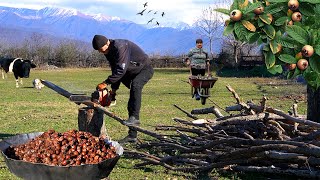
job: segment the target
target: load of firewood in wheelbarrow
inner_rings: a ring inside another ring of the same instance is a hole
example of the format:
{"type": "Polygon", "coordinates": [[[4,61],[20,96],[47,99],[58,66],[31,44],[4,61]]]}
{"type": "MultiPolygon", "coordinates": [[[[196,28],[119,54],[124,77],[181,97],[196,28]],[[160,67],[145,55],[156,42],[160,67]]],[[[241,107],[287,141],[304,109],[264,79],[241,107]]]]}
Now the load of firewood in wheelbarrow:
{"type": "Polygon", "coordinates": [[[143,167],[151,165],[161,165],[169,170],[176,171],[198,173],[210,172],[214,169],[218,171],[249,172],[253,172],[274,175],[291,175],[297,177],[316,178],[320,178],[320,124],[312,121],[306,120],[304,117],[297,114],[297,104],[293,104],[292,110],[292,114],[287,114],[280,110],[267,106],[267,97],[262,97],[262,101],[257,104],[250,102],[245,103],[241,101],[238,94],[229,86],[226,87],[233,95],[237,102],[234,106],[227,107],[223,110],[229,112],[239,111],[238,115],[231,115],[225,116],[215,107],[211,107],[203,109],[194,109],[190,113],[176,105],[173,105],[188,116],[188,119],[172,118],[177,124],[172,126],[158,125],[155,129],[159,132],[165,132],[166,135],[145,130],[140,127],[136,127],[138,131],[154,137],[153,140],[140,141],[136,146],[130,149],[125,149],[125,156],[142,160],[144,162],[134,165],[137,167],[143,167]],[[215,114],[215,119],[198,119],[196,114],[207,114],[215,114]]]}

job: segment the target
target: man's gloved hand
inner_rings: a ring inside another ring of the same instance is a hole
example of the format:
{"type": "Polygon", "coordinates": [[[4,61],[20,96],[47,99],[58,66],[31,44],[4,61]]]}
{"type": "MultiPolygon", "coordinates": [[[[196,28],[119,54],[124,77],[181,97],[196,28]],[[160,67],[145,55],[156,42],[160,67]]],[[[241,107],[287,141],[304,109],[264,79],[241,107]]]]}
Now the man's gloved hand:
{"type": "Polygon", "coordinates": [[[101,91],[102,90],[106,89],[108,87],[108,83],[107,85],[104,81],[103,83],[101,83],[97,85],[96,89],[101,91]]]}

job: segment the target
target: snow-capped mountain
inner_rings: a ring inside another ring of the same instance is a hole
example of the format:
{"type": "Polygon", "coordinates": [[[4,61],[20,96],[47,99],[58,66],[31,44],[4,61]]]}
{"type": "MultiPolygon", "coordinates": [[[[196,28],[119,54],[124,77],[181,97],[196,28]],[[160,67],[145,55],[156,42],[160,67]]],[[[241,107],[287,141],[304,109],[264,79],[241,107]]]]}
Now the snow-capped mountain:
{"type": "MultiPolygon", "coordinates": [[[[171,53],[171,55],[176,55],[188,52],[190,48],[195,47],[195,39],[200,38],[187,23],[164,23],[159,26],[155,27],[137,24],[131,21],[115,17],[102,14],[86,14],[73,9],[65,9],[52,7],[48,7],[38,10],[22,8],[0,7],[0,28],[9,28],[21,31],[35,32],[59,38],[73,39],[76,40],[91,43],[92,37],[96,34],[102,34],[112,39],[118,38],[131,40],[139,45],[148,53],[155,53],[160,54],[171,53]]],[[[218,50],[220,46],[215,48],[218,50]]]]}

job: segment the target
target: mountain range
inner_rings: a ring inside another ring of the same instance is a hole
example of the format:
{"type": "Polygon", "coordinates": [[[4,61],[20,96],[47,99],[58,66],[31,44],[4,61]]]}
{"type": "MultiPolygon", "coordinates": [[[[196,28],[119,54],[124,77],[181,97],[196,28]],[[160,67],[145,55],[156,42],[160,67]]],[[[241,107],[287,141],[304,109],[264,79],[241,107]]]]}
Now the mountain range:
{"type": "MultiPolygon", "coordinates": [[[[158,26],[149,26],[135,23],[121,18],[99,14],[92,15],[83,13],[76,10],[65,9],[52,7],[48,7],[38,10],[31,9],[6,7],[0,6],[0,29],[3,33],[0,33],[0,38],[4,39],[7,41],[18,42],[21,38],[25,38],[33,33],[39,33],[49,37],[60,39],[68,39],[80,41],[89,44],[95,34],[101,34],[111,39],[128,39],[140,45],[148,54],[165,55],[178,55],[187,53],[191,48],[195,47],[195,40],[200,37],[195,31],[195,28],[185,23],[165,24],[158,26]]],[[[221,47],[220,43],[216,43],[213,50],[215,52],[219,52],[221,47]]],[[[222,29],[218,33],[222,33],[222,29]]]]}

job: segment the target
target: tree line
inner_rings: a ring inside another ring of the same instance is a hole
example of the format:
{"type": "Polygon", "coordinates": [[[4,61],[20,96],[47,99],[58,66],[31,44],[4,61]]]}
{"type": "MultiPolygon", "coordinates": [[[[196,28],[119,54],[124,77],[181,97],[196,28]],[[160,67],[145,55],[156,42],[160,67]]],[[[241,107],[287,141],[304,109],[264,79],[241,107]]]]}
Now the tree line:
{"type": "MultiPolygon", "coordinates": [[[[52,40],[43,35],[34,32],[30,37],[27,37],[18,43],[12,43],[7,41],[9,40],[0,39],[0,57],[9,57],[14,58],[18,57],[32,60],[38,67],[52,65],[61,68],[74,68],[97,67],[104,67],[108,66],[108,63],[103,55],[94,50],[91,46],[91,44],[86,42],[73,40],[52,40]]],[[[218,54],[211,54],[211,59],[215,61],[220,61],[217,63],[224,65],[234,67],[241,63],[242,56],[247,56],[256,55],[256,50],[254,46],[250,45],[243,45],[239,51],[235,52],[235,48],[239,49],[238,45],[234,42],[232,40],[226,39],[223,44],[221,52],[218,54]],[[234,53],[236,53],[240,60],[236,61],[234,53]]],[[[190,49],[186,49],[186,53],[177,56],[175,55],[161,55],[153,54],[149,55],[150,58],[154,67],[161,68],[167,67],[174,68],[185,67],[183,60],[190,49]]]]}

